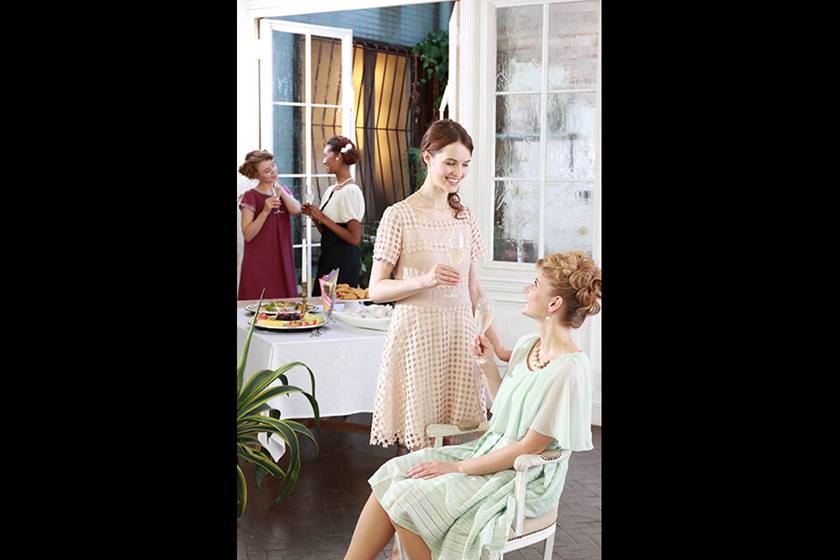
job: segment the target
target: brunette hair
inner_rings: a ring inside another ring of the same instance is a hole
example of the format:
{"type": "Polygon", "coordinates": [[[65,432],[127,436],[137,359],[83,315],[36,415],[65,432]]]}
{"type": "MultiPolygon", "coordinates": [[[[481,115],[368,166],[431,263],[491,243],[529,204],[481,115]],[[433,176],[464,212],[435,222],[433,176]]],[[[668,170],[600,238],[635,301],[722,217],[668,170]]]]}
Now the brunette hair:
{"type": "Polygon", "coordinates": [[[568,251],[549,255],[537,261],[537,267],[546,274],[555,293],[563,298],[563,313],[562,322],[573,328],[577,328],[581,326],[586,317],[597,314],[601,308],[599,301],[601,297],[601,271],[592,258],[582,251],[568,251]]]}
{"type": "Polygon", "coordinates": [[[360,154],[354,143],[350,139],[343,136],[332,136],[326,143],[334,154],[342,156],[342,161],[349,166],[358,162],[360,158],[360,154]],[[346,151],[342,152],[343,148],[346,151]],[[346,148],[348,144],[350,147],[346,148]]]}
{"type": "MultiPolygon", "coordinates": [[[[463,126],[451,119],[442,119],[432,123],[425,133],[420,143],[420,147],[421,153],[425,151],[433,153],[452,143],[460,142],[472,153],[474,148],[472,139],[463,126]]],[[[448,196],[448,205],[456,211],[455,217],[460,219],[460,214],[465,210],[464,206],[460,203],[460,196],[456,193],[450,193],[448,196]]]]}
{"type": "Polygon", "coordinates": [[[254,150],[245,155],[245,162],[240,165],[238,172],[250,179],[256,179],[258,175],[257,165],[268,160],[273,160],[273,154],[265,150],[254,150]]]}

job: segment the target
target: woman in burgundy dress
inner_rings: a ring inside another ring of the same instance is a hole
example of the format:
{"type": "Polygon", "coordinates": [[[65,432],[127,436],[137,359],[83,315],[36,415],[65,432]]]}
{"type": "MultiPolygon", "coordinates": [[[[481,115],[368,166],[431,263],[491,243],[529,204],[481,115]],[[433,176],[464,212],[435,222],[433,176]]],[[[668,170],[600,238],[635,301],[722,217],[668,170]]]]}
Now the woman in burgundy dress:
{"type": "Polygon", "coordinates": [[[298,297],[292,245],[292,237],[290,215],[299,215],[302,207],[287,187],[276,184],[277,170],[272,154],[264,150],[254,150],[247,154],[244,162],[239,168],[239,172],[250,179],[255,179],[260,182],[242,195],[239,205],[241,212],[241,225],[245,243],[241,269],[238,300],[259,299],[262,289],[265,288],[264,298],[298,297]]]}

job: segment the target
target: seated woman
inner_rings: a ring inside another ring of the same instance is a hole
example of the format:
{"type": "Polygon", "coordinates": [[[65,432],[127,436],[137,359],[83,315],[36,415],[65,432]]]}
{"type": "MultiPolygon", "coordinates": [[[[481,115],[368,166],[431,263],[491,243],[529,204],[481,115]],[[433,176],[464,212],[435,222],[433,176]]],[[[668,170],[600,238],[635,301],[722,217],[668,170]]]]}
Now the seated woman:
{"type": "MultiPolygon", "coordinates": [[[[514,461],[520,454],[538,454],[548,449],[592,450],[590,361],[571,341],[571,329],[580,327],[587,316],[600,312],[601,273],[593,260],[581,251],[552,254],[538,261],[535,281],[523,289],[527,301],[521,313],[537,321],[538,333],[522,336],[513,348],[506,376],[501,379],[488,338],[476,334],[472,353],[483,358],[482,370],[493,404],[489,430],[480,438],[462,445],[423,449],[388,461],[368,479],[373,491],[357,523],[345,560],[368,560],[377,557],[396,531],[409,559],[479,559],[483,550],[498,551],[503,547],[513,518],[514,461]]],[[[563,488],[569,462],[560,462],[529,469],[525,503],[525,517],[537,517],[555,508],[563,488]]]]}

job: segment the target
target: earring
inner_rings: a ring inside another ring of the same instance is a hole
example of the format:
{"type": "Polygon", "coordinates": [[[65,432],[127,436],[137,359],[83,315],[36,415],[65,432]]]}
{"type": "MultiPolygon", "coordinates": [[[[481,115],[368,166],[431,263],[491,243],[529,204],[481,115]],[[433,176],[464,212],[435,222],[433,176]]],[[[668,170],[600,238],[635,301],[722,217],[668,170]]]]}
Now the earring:
{"type": "Polygon", "coordinates": [[[545,319],[546,321],[550,320],[550,316],[548,315],[544,317],[546,318],[545,319]]]}

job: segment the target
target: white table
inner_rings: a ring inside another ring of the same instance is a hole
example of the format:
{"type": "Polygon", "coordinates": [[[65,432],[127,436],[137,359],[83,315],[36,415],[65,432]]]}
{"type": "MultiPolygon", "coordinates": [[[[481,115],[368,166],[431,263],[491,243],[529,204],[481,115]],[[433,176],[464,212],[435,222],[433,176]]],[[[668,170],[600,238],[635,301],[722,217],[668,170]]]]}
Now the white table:
{"type": "MultiPolygon", "coordinates": [[[[380,363],[386,336],[386,331],[355,328],[333,318],[319,336],[312,336],[313,331],[285,332],[272,332],[255,328],[251,341],[244,377],[245,382],[256,372],[263,369],[275,369],[290,361],[301,361],[311,368],[315,377],[315,394],[321,417],[343,416],[361,412],[372,412],[380,363]]],[[[313,414],[308,400],[302,394],[294,393],[289,396],[280,396],[268,402],[270,406],[279,410],[282,418],[312,418],[313,414]]],[[[290,384],[310,393],[312,380],[304,367],[297,366],[286,373],[290,384]]],[[[239,308],[237,324],[237,359],[241,354],[252,314],[239,308]]],[[[282,385],[276,380],[275,385],[282,385]]]]}

